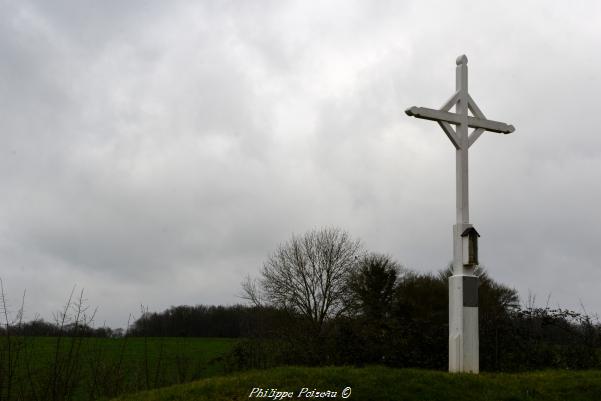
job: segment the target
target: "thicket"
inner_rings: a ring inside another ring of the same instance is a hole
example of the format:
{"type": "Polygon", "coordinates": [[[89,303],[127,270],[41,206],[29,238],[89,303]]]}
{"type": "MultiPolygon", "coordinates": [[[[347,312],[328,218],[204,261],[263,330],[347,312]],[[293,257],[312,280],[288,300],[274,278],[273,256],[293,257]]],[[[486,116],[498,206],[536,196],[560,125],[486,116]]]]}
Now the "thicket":
{"type": "MultiPolygon", "coordinates": [[[[446,370],[448,361],[448,278],[451,274],[450,267],[436,274],[416,273],[403,268],[388,256],[364,253],[352,267],[336,294],[340,297],[336,313],[321,322],[305,310],[287,306],[283,292],[277,295],[278,306],[264,301],[269,298],[260,293],[260,281],[247,280],[242,287],[253,290],[248,299],[256,301],[250,306],[185,306],[173,307],[161,313],[145,313],[130,328],[128,335],[161,336],[226,336],[244,339],[228,357],[227,365],[232,369],[262,368],[285,364],[314,366],[337,364],[383,364],[396,367],[413,367],[446,370]]],[[[551,368],[570,369],[601,368],[601,326],[597,320],[584,313],[538,306],[532,300],[521,306],[516,290],[494,281],[485,271],[479,270],[479,285],[480,368],[485,371],[516,371],[551,368]]],[[[292,275],[290,263],[303,260],[302,249],[319,249],[311,244],[315,237],[314,231],[308,241],[295,240],[288,243],[296,253],[287,253],[279,247],[277,256],[288,264],[286,275],[292,275]]],[[[319,287],[319,279],[306,277],[304,281],[317,283],[310,290],[317,301],[311,304],[312,309],[325,294],[319,287]]],[[[303,302],[297,291],[297,304],[303,302]]],[[[312,267],[307,274],[319,271],[312,267]]],[[[323,255],[313,259],[329,259],[323,255]]]]}
{"type": "MultiPolygon", "coordinates": [[[[284,308],[287,312],[287,322],[272,338],[271,343],[264,338],[257,338],[240,344],[235,354],[239,368],[272,366],[279,364],[329,365],[334,364],[383,364],[395,367],[414,367],[443,370],[448,369],[448,278],[451,274],[450,268],[435,274],[425,274],[408,271],[385,255],[365,254],[349,269],[344,294],[345,303],[344,312],[324,322],[319,331],[315,331],[311,320],[294,308],[284,308]]],[[[480,369],[484,371],[517,371],[548,368],[579,369],[601,368],[601,326],[597,320],[583,313],[562,309],[536,306],[532,300],[525,306],[520,305],[517,291],[495,281],[480,269],[479,282],[480,369]]],[[[301,264],[298,269],[300,277],[320,269],[301,264]]],[[[259,279],[254,288],[255,294],[261,283],[259,279]]],[[[249,279],[242,286],[248,287],[249,279]]]]}

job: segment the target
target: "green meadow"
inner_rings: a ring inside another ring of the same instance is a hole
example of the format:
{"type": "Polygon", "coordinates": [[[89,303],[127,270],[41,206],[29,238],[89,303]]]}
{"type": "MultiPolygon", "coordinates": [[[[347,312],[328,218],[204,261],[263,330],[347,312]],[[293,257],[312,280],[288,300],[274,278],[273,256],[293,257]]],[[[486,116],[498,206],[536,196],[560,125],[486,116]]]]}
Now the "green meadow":
{"type": "Polygon", "coordinates": [[[223,358],[236,343],[236,339],[210,338],[126,337],[122,338],[42,337],[12,337],[10,363],[6,346],[1,360],[0,381],[0,400],[25,399],[43,400],[62,399],[84,400],[97,399],[107,399],[123,393],[155,388],[224,374],[225,364],[223,358]],[[9,386],[9,375],[13,375],[9,386]]]}
{"type": "Polygon", "coordinates": [[[90,400],[141,401],[263,400],[286,399],[332,399],[371,400],[409,401],[414,400],[576,400],[601,400],[601,370],[576,371],[551,370],[517,373],[450,374],[439,371],[389,368],[380,366],[356,367],[285,367],[229,373],[226,356],[238,340],[219,338],[123,338],[21,337],[12,339],[11,389],[7,387],[8,360],[5,353],[3,359],[0,400],[40,400],[67,399],[77,401],[90,400]]]}

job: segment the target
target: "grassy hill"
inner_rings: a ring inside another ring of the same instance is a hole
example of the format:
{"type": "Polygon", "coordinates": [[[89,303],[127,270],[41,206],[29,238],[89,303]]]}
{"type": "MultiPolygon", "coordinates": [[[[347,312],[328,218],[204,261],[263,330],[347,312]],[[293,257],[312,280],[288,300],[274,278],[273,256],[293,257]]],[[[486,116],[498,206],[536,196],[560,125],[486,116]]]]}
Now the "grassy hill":
{"type": "Polygon", "coordinates": [[[449,374],[445,372],[405,369],[395,369],[375,366],[362,368],[342,367],[310,368],[288,367],[259,371],[250,371],[235,375],[209,378],[186,384],[122,396],[114,401],[170,401],[273,400],[273,397],[249,397],[254,388],[293,392],[292,397],[282,399],[342,399],[342,392],[346,387],[351,387],[350,400],[384,401],[439,400],[505,400],[555,400],[568,401],[601,400],[601,371],[543,371],[513,374],[486,373],[478,375],[460,374],[449,374]],[[336,392],[336,398],[308,398],[306,392],[299,396],[303,388],[320,392],[336,392]]]}

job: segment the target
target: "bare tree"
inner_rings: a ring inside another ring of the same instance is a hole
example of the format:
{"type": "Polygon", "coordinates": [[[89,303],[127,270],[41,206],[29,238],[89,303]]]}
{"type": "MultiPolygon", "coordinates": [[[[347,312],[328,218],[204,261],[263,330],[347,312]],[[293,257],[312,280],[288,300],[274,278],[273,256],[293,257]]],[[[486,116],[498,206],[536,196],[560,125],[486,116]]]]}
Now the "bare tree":
{"type": "Polygon", "coordinates": [[[348,233],[336,228],[325,228],[311,231],[301,236],[294,236],[287,242],[280,245],[264,264],[259,279],[253,280],[249,277],[242,283],[243,297],[258,305],[265,304],[293,311],[308,319],[319,332],[327,319],[338,316],[344,312],[346,303],[344,302],[347,278],[362,253],[361,241],[351,239],[348,233]]]}
{"type": "Polygon", "coordinates": [[[242,293],[240,297],[249,301],[253,305],[259,307],[265,306],[266,301],[263,298],[260,279],[254,278],[249,275],[247,275],[241,285],[242,287],[242,293]]]}

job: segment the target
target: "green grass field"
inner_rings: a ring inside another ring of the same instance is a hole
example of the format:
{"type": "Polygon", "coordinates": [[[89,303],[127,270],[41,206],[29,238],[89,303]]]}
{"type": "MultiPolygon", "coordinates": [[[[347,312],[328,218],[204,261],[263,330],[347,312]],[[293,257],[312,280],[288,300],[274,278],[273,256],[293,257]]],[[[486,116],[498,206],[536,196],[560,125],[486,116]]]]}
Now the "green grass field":
{"type": "Polygon", "coordinates": [[[601,401],[601,371],[544,371],[510,374],[500,374],[484,373],[479,375],[455,374],[434,371],[375,367],[357,368],[343,367],[310,368],[286,367],[260,371],[250,371],[234,375],[204,379],[195,382],[122,396],[115,400],[122,401],[210,401],[275,399],[266,397],[248,397],[254,388],[273,389],[293,392],[292,397],[282,399],[343,399],[342,394],[345,388],[350,387],[350,400],[372,401],[429,401],[456,400],[475,401],[479,400],[502,401],[536,400],[563,401],[601,401]],[[312,390],[337,392],[336,398],[307,397],[307,393],[297,397],[304,387],[312,390]]]}
{"type": "Polygon", "coordinates": [[[61,339],[49,337],[12,338],[13,377],[11,381],[10,398],[7,397],[8,387],[8,359],[6,351],[0,359],[2,364],[0,372],[0,399],[16,399],[21,392],[21,398],[40,399],[56,398],[52,393],[69,391],[74,400],[104,399],[124,393],[187,382],[197,379],[224,374],[224,362],[222,358],[236,343],[236,339],[212,338],[75,338],[65,337],[61,339]]]}
{"type": "Polygon", "coordinates": [[[545,371],[513,374],[485,373],[478,375],[454,374],[425,370],[397,369],[375,366],[363,368],[341,367],[308,368],[288,367],[226,374],[224,357],[236,343],[236,339],[184,338],[133,338],[113,339],[91,338],[77,339],[65,337],[57,344],[57,338],[26,337],[13,345],[18,345],[19,353],[13,364],[14,374],[9,398],[7,393],[6,354],[0,360],[3,364],[0,380],[0,400],[35,399],[107,400],[112,397],[120,401],[203,401],[270,399],[270,390],[292,392],[291,396],[283,399],[341,399],[345,388],[350,388],[350,400],[430,400],[570,400],[601,400],[601,371],[545,371]],[[314,391],[336,393],[336,398],[318,397],[328,394],[310,394],[314,391]],[[255,397],[249,397],[255,388],[264,390],[263,397],[255,391],[255,397]],[[68,390],[68,397],[51,394],[68,390]],[[303,387],[308,390],[299,397],[303,387]]]}

